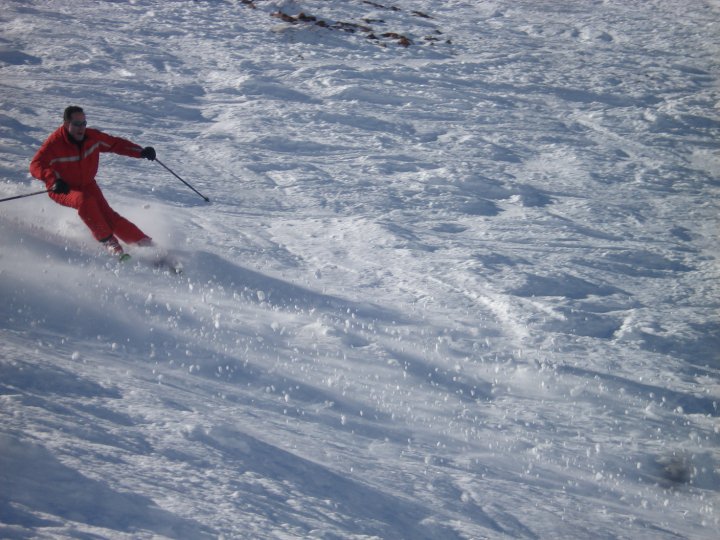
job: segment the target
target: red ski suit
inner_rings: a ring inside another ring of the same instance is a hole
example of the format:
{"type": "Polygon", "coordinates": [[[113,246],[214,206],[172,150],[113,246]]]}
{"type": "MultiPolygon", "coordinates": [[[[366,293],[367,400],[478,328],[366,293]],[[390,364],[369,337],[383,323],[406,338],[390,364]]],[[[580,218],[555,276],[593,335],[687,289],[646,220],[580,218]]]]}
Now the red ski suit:
{"type": "Polygon", "coordinates": [[[50,198],[62,205],[77,209],[80,216],[97,240],[106,240],[114,234],[121,240],[129,244],[149,238],[136,226],[113,210],[108,204],[95,180],[98,169],[100,152],[110,152],[140,159],[142,148],[129,140],[112,136],[95,129],[86,128],[84,140],[79,142],[70,136],[65,126],[60,126],[43,144],[31,161],[30,172],[34,177],[45,182],[48,189],[52,188],[57,178],[61,178],[71,188],[68,194],[49,193],[50,198]]]}

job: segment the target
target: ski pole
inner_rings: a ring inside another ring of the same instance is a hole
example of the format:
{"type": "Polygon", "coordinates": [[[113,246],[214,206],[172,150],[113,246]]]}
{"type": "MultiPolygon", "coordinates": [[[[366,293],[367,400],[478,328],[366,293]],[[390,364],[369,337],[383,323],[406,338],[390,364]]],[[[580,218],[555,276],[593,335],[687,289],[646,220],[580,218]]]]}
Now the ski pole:
{"type": "Polygon", "coordinates": [[[155,161],[182,182],[189,188],[201,197],[207,202],[210,202],[210,200],[196,189],[193,186],[183,179],[168,167],[159,160],[160,159],[155,158],[154,162],[155,161]]]}
{"type": "Polygon", "coordinates": [[[31,193],[20,195],[0,199],[0,203],[3,202],[9,201],[22,198],[29,197],[45,193],[48,193],[48,190],[41,190],[43,191],[39,191],[31,193]]]}

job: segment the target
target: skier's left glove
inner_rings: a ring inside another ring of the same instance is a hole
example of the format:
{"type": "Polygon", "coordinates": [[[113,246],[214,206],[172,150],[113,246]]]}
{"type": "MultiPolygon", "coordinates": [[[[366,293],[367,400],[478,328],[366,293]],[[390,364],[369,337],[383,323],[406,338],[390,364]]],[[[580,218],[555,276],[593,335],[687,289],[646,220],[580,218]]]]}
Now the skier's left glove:
{"type": "Polygon", "coordinates": [[[140,155],[141,157],[152,161],[156,159],[156,152],[154,148],[149,146],[144,148],[143,148],[140,155]]]}

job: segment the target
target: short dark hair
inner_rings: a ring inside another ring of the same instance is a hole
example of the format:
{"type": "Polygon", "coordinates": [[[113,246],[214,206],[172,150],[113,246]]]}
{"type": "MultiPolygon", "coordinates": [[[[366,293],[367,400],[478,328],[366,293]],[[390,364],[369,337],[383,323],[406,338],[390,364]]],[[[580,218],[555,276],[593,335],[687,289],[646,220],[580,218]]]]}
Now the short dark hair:
{"type": "Polygon", "coordinates": [[[69,106],[64,110],[63,119],[66,122],[70,121],[73,114],[78,113],[83,113],[84,115],[84,111],[81,107],[73,105],[74,106],[69,106]]]}

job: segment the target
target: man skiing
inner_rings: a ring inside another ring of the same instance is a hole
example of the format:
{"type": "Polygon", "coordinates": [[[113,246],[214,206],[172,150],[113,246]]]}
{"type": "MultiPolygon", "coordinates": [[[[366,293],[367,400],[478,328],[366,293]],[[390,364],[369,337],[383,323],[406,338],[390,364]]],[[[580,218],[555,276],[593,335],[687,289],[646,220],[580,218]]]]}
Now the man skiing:
{"type": "Polygon", "coordinates": [[[134,224],[114,211],[107,202],[95,179],[98,169],[100,152],[108,152],[136,158],[156,159],[156,151],[151,147],[141,147],[126,139],[109,135],[98,130],[86,127],[87,123],[83,108],[69,105],[64,111],[63,124],[49,136],[32,159],[29,170],[32,176],[46,183],[50,198],[62,205],[76,209],[80,217],[90,230],[96,240],[102,243],[111,254],[123,257],[124,251],[117,239],[125,243],[146,246],[152,245],[152,240],[134,224]]]}

